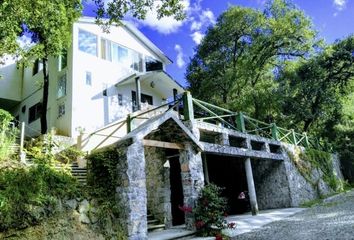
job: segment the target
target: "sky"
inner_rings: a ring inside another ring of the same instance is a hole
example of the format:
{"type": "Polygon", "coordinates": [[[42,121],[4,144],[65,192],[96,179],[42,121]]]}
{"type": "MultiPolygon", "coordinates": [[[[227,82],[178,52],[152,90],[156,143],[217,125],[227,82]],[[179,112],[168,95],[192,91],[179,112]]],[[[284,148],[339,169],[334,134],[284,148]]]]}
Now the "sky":
{"type": "MultiPolygon", "coordinates": [[[[145,20],[128,19],[144,34],[174,62],[167,67],[167,72],[177,81],[184,86],[188,85],[185,79],[186,68],[190,59],[194,55],[196,46],[199,44],[205,34],[206,29],[216,23],[217,17],[231,6],[239,6],[263,9],[266,1],[264,0],[182,0],[187,14],[186,20],[181,21],[177,21],[170,17],[157,20],[155,11],[150,11],[145,20]]],[[[301,9],[312,19],[315,28],[318,32],[320,37],[324,38],[327,43],[332,43],[338,39],[342,39],[354,33],[354,0],[293,0],[294,3],[301,9]]],[[[88,16],[95,16],[94,7],[91,1],[87,1],[84,5],[83,15],[88,16]]]]}

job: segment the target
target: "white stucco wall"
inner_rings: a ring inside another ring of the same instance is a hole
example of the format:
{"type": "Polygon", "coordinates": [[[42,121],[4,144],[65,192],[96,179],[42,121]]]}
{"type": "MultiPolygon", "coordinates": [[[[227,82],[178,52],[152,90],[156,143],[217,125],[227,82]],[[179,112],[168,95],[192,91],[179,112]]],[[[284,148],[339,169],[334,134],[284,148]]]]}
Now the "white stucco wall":
{"type": "Polygon", "coordinates": [[[5,64],[4,65],[0,65],[0,92],[1,90],[0,98],[7,99],[15,101],[21,101],[21,97],[22,91],[21,93],[22,85],[22,72],[17,66],[15,61],[10,57],[6,57],[8,58],[4,59],[5,64]]]}

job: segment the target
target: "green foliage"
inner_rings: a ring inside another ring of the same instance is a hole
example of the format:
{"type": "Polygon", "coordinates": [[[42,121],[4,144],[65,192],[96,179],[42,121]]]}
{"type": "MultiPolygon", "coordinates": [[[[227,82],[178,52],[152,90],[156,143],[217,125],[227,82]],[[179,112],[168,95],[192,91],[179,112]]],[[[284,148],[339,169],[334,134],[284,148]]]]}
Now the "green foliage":
{"type": "Polygon", "coordinates": [[[201,44],[197,47],[196,52],[187,69],[186,77],[190,85],[190,90],[195,97],[232,110],[246,112],[262,121],[269,115],[275,115],[277,111],[277,100],[276,91],[278,83],[274,80],[275,72],[286,62],[308,54],[314,44],[315,32],[310,21],[301,11],[288,1],[275,0],[269,2],[263,12],[251,8],[231,7],[219,17],[215,26],[208,29],[206,35],[201,44]],[[210,89],[213,89],[212,94],[205,94],[206,92],[210,93],[210,89]]]}
{"type": "Polygon", "coordinates": [[[62,151],[61,151],[55,155],[57,160],[61,162],[66,164],[70,163],[75,162],[78,158],[86,156],[84,155],[86,154],[82,151],[78,149],[74,146],[72,146],[67,148],[66,148],[62,151]]]}
{"type": "Polygon", "coordinates": [[[57,199],[71,198],[77,195],[78,191],[78,185],[75,179],[68,173],[60,169],[56,169],[50,166],[43,164],[39,164],[28,167],[12,165],[5,165],[0,167],[0,231],[15,228],[23,228],[37,223],[54,212],[47,209],[55,209],[57,203],[57,199]]]}
{"type": "MultiPolygon", "coordinates": [[[[125,213],[116,194],[116,187],[122,185],[121,179],[118,175],[117,166],[119,160],[122,156],[122,153],[116,148],[104,148],[104,149],[95,151],[88,156],[88,172],[87,181],[89,192],[88,192],[97,202],[99,223],[102,227],[103,230],[107,224],[117,223],[114,226],[115,234],[121,235],[124,240],[125,230],[122,229],[124,224],[119,221],[124,218],[125,213]]],[[[104,235],[109,235],[112,233],[105,232],[104,235]]]]}
{"type": "Polygon", "coordinates": [[[94,0],[95,4],[97,8],[96,11],[97,16],[96,17],[98,23],[102,25],[106,28],[113,23],[119,23],[127,15],[133,16],[134,18],[141,19],[145,19],[147,12],[153,10],[157,10],[157,18],[159,19],[166,16],[173,16],[177,20],[181,20],[185,18],[184,7],[181,0],[162,0],[157,5],[155,0],[134,0],[132,1],[122,0],[118,2],[116,1],[94,0]],[[108,18],[108,22],[107,19],[102,18],[108,18]]]}
{"type": "Polygon", "coordinates": [[[226,223],[224,218],[226,213],[226,209],[227,203],[226,199],[220,196],[222,189],[214,184],[209,184],[202,189],[198,198],[196,208],[192,211],[195,215],[196,225],[199,235],[204,236],[214,236],[220,234],[221,230],[225,227],[226,223]]]}
{"type": "Polygon", "coordinates": [[[0,162],[6,160],[8,160],[12,158],[13,151],[11,147],[15,142],[16,135],[17,133],[16,129],[12,128],[10,124],[13,118],[8,112],[2,109],[0,109],[0,162]]]}

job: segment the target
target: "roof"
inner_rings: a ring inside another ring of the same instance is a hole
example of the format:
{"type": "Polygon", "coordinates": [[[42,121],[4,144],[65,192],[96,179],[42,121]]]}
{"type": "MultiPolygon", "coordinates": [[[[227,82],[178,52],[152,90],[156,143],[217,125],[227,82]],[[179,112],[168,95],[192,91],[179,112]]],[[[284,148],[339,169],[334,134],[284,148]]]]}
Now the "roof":
{"type": "MultiPolygon", "coordinates": [[[[154,53],[166,64],[171,64],[172,60],[165,55],[156,45],[152,42],[139,30],[132,24],[127,21],[122,20],[121,22],[123,27],[130,33],[134,35],[142,44],[154,53]]],[[[81,17],[78,21],[78,22],[83,23],[87,23],[96,24],[95,18],[89,17],[81,17]]]]}

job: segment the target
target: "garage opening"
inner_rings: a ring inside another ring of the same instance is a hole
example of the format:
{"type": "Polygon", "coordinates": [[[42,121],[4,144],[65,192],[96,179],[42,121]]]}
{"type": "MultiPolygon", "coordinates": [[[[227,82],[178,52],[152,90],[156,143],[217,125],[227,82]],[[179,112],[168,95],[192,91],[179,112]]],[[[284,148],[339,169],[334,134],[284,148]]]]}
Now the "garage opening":
{"type": "Polygon", "coordinates": [[[222,195],[227,198],[228,202],[228,214],[239,214],[250,211],[250,207],[248,195],[248,191],[247,180],[245,171],[244,160],[240,158],[217,155],[209,154],[205,154],[205,158],[208,168],[209,179],[210,183],[213,183],[220,187],[224,188],[222,195]],[[246,196],[245,198],[240,197],[241,192],[244,192],[246,196]]]}

